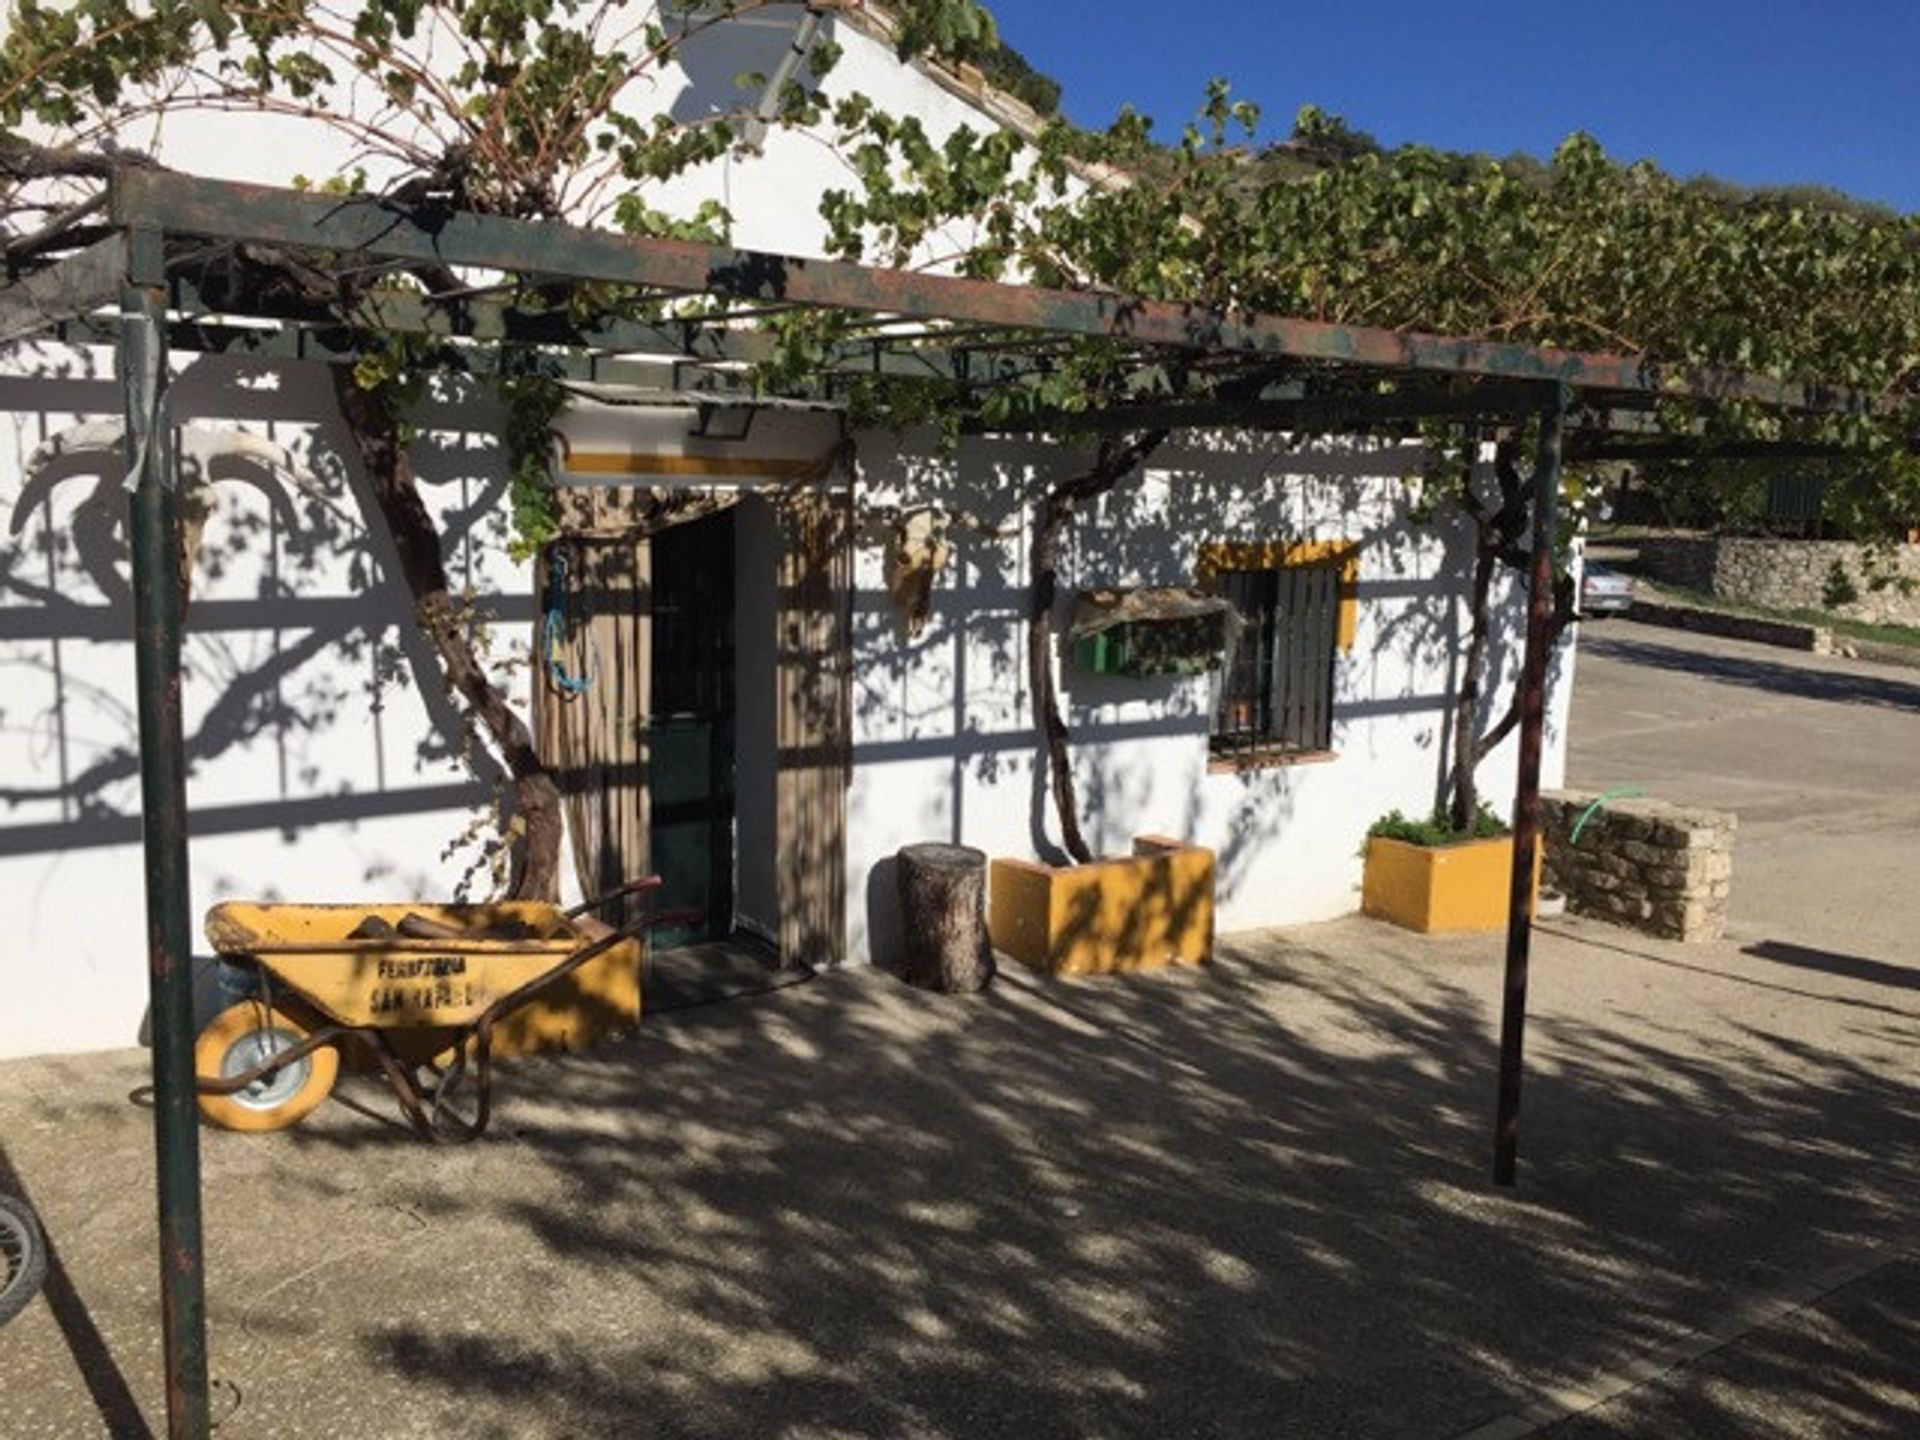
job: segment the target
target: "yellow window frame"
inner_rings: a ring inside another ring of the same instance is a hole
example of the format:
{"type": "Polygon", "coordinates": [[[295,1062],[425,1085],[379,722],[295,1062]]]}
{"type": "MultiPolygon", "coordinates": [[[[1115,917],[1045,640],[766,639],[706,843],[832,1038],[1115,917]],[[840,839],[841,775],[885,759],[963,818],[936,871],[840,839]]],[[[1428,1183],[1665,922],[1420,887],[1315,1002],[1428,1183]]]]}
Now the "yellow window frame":
{"type": "Polygon", "coordinates": [[[1330,564],[1339,568],[1336,644],[1340,650],[1352,650],[1357,622],[1360,542],[1348,540],[1307,540],[1303,541],[1207,542],[1200,547],[1197,565],[1197,579],[1202,588],[1213,589],[1218,575],[1224,571],[1278,569],[1330,564]]]}

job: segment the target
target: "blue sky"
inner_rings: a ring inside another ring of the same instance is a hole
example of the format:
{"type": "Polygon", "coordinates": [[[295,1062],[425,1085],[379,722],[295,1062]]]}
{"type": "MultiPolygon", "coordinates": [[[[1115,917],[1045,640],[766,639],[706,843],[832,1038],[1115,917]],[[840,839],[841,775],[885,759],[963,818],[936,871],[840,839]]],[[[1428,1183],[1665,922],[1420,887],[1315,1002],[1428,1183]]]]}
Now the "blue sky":
{"type": "Polygon", "coordinates": [[[1201,5],[1154,0],[987,0],[1007,41],[1064,85],[1066,114],[1082,124],[1101,125],[1128,100],[1170,134],[1191,114],[1209,77],[1224,76],[1264,109],[1263,138],[1282,138],[1300,104],[1313,102],[1388,143],[1419,141],[1453,149],[1546,154],[1570,131],[1587,129],[1620,159],[1650,158],[1677,174],[1709,173],[1746,184],[1813,182],[1910,211],[1920,211],[1920,0],[1588,0],[1583,4],[1506,0],[1217,0],[1201,5]]]}

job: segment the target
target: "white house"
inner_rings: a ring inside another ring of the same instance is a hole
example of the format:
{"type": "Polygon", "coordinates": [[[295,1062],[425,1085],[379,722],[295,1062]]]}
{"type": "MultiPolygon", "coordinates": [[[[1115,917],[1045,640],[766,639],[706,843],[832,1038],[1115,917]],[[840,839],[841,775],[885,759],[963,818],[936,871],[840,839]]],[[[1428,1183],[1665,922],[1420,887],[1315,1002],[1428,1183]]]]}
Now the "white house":
{"type": "MultiPolygon", "coordinates": [[[[945,839],[1030,858],[1058,831],[1040,780],[1024,653],[1028,545],[1037,497],[1085,457],[1067,444],[971,436],[949,455],[929,435],[843,434],[839,416],[820,410],[715,411],[585,401],[565,421],[571,445],[556,478],[576,497],[642,484],[727,498],[648,540],[652,640],[643,655],[650,749],[639,813],[651,852],[708,907],[711,931],[779,932],[784,854],[772,822],[783,744],[776,698],[790,599],[779,496],[798,468],[817,467],[852,538],[844,834],[808,863],[837,867],[835,959],[858,963],[888,951],[896,923],[888,861],[903,843],[945,839]],[[916,627],[889,593],[888,549],[911,512],[928,508],[951,550],[916,627]]],[[[1191,585],[1202,571],[1312,572],[1331,598],[1288,642],[1304,664],[1290,679],[1240,675],[1237,703],[1217,674],[1127,679],[1057,657],[1086,834],[1097,851],[1123,850],[1137,832],[1175,834],[1217,851],[1219,920],[1227,928],[1318,920],[1356,909],[1364,831],[1385,810],[1431,810],[1445,769],[1464,633],[1465,534],[1409,516],[1410,450],[1238,434],[1177,436],[1073,526],[1062,574],[1061,632],[1077,588],[1191,585]]],[[[216,497],[194,565],[186,660],[195,907],[233,896],[326,899],[446,896],[463,877],[493,794],[461,758],[473,748],[434,678],[322,373],[313,367],[178,356],[173,412],[216,497]]],[[[122,1046],[137,1038],[147,997],[130,613],[118,460],[100,427],[122,404],[106,351],[35,343],[0,357],[0,900],[13,925],[0,961],[0,1056],[122,1046]]],[[[426,405],[416,456],[452,551],[518,695],[552,716],[617,660],[595,629],[623,603],[537,563],[507,561],[498,409],[451,387],[426,405]]],[[[845,173],[818,139],[773,132],[761,153],[733,155],[678,188],[674,203],[724,196],[742,246],[802,254],[817,247],[817,196],[845,173]]],[[[951,75],[899,62],[861,14],[828,20],[846,54],[834,83],[923,118],[931,132],[1018,121],[1017,108],[951,75]]],[[[170,122],[159,149],[167,163],[198,174],[277,183],[337,167],[324,141],[290,123],[212,116],[170,122]]],[[[742,70],[773,70],[804,14],[797,4],[765,11],[686,57],[685,90],[660,102],[693,115],[742,70]]],[[[1509,681],[1518,661],[1512,594],[1500,603],[1495,665],[1509,681]]],[[[1511,801],[1512,741],[1482,769],[1489,802],[1511,801]]],[[[1272,618],[1279,590],[1250,579],[1241,609],[1272,618]]],[[[1560,726],[1549,725],[1546,784],[1562,771],[1560,726]]],[[[1571,681],[1570,650],[1554,670],[1558,697],[1571,681]]]]}

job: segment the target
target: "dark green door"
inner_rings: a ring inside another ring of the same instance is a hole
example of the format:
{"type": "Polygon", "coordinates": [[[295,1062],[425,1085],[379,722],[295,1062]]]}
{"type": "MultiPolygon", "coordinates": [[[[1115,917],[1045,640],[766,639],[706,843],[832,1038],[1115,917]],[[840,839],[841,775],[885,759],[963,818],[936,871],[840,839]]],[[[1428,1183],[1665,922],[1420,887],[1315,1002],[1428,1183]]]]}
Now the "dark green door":
{"type": "Polygon", "coordinates": [[[649,785],[653,868],[663,876],[662,907],[700,909],[705,917],[695,924],[655,932],[657,949],[724,937],[731,931],[734,809],[734,537],[731,511],[660,531],[652,540],[652,633],[649,785]]]}

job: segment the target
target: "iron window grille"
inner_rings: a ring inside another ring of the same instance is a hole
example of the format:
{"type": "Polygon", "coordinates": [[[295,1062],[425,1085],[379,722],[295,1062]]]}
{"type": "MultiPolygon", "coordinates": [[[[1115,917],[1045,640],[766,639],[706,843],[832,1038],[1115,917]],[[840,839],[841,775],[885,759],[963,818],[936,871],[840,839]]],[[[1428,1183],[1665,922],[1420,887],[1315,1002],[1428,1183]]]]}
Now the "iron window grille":
{"type": "Polygon", "coordinates": [[[1336,563],[1219,571],[1215,582],[1219,593],[1232,602],[1245,623],[1216,685],[1209,744],[1214,756],[1232,759],[1263,753],[1322,752],[1331,749],[1334,656],[1339,640],[1341,567],[1336,563]]]}

